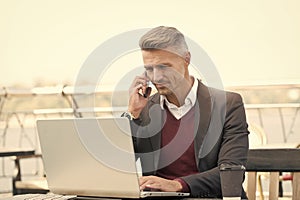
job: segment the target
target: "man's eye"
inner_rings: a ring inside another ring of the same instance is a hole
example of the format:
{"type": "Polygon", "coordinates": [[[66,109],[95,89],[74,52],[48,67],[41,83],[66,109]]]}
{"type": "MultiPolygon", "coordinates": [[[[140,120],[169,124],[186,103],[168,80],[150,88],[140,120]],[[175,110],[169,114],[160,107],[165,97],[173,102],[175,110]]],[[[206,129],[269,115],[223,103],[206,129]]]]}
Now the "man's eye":
{"type": "Polygon", "coordinates": [[[158,68],[163,70],[164,69],[165,69],[169,66],[163,65],[158,65],[158,68]]]}
{"type": "Polygon", "coordinates": [[[151,67],[146,67],[145,70],[149,72],[153,71],[153,68],[151,67]]]}

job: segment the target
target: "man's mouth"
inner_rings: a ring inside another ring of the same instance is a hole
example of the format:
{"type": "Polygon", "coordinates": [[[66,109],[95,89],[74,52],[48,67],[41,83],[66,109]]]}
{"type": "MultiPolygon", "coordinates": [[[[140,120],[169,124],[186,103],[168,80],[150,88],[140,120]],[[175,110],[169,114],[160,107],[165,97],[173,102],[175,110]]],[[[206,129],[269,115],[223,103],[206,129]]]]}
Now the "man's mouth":
{"type": "Polygon", "coordinates": [[[166,87],[166,83],[155,83],[155,87],[159,89],[160,88],[165,88],[166,87]]]}

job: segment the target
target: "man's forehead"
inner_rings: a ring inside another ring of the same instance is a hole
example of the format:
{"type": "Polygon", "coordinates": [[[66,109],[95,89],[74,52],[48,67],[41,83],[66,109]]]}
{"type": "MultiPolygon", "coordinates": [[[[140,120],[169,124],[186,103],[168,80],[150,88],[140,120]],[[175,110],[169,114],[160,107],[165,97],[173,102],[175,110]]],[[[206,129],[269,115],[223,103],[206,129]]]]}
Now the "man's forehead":
{"type": "Polygon", "coordinates": [[[175,60],[172,56],[159,55],[153,54],[148,54],[144,56],[143,55],[144,67],[156,67],[164,65],[167,66],[171,66],[173,62],[176,62],[176,58],[175,60]]]}
{"type": "Polygon", "coordinates": [[[152,50],[142,50],[142,54],[144,61],[145,59],[150,60],[157,60],[172,59],[185,58],[182,56],[177,54],[172,51],[167,50],[163,49],[156,49],[152,50]]]}
{"type": "Polygon", "coordinates": [[[172,63],[167,62],[163,62],[161,63],[152,63],[154,64],[145,63],[144,66],[145,68],[158,67],[168,66],[172,66],[172,63]]]}

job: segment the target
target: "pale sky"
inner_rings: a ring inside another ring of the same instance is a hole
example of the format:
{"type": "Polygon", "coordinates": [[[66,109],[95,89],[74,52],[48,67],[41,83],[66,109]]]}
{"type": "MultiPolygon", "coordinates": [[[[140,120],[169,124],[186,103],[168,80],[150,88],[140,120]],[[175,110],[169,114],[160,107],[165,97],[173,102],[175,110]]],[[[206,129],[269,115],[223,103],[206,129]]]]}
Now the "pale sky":
{"type": "MultiPolygon", "coordinates": [[[[207,1],[195,0],[184,1],[168,0],[153,0],[149,1],[137,0],[118,1],[114,0],[50,0],[0,0],[0,86],[10,86],[16,84],[30,86],[41,80],[57,84],[74,83],[78,73],[88,56],[100,45],[112,37],[127,31],[143,28],[150,28],[161,25],[174,26],[202,47],[216,66],[224,85],[268,83],[281,81],[286,82],[300,82],[300,0],[218,0],[207,1]]],[[[140,58],[129,57],[120,59],[126,60],[115,69],[112,74],[125,70],[140,63],[140,58]]],[[[192,52],[192,56],[196,57],[198,52],[192,52]]],[[[115,77],[110,77],[110,81],[114,81],[115,77]]]]}

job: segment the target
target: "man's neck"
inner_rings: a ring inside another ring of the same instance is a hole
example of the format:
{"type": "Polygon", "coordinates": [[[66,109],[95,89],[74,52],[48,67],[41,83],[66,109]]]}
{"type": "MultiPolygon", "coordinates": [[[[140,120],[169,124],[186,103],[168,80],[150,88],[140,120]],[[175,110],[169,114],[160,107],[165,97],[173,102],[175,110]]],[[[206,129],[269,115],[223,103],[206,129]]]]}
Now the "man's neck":
{"type": "Polygon", "coordinates": [[[176,90],[171,94],[166,96],[167,100],[171,103],[172,103],[178,107],[180,107],[185,104],[185,100],[193,85],[195,80],[194,79],[192,76],[189,76],[188,79],[184,85],[178,91],[176,90]]]}

